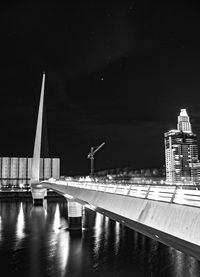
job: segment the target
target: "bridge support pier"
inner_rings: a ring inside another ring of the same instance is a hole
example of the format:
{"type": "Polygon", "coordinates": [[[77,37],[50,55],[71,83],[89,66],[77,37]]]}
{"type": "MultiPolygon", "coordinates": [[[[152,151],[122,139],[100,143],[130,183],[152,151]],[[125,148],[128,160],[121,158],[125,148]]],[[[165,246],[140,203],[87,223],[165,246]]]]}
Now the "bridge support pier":
{"type": "Polygon", "coordinates": [[[82,205],[78,203],[73,200],[68,200],[67,198],[68,204],[68,220],[69,230],[81,230],[82,228],[82,205]]]}
{"type": "Polygon", "coordinates": [[[43,206],[44,197],[45,199],[47,195],[47,189],[41,188],[31,188],[31,190],[33,201],[33,205],[36,206],[43,206]]]}

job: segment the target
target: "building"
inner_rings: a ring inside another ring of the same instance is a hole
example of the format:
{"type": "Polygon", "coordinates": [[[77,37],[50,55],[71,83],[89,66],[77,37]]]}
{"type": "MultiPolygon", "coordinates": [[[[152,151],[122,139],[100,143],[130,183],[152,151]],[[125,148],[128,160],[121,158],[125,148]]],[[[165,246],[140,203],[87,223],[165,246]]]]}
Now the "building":
{"type": "Polygon", "coordinates": [[[199,182],[200,178],[200,164],[198,158],[198,147],[197,136],[192,131],[189,117],[185,109],[181,109],[180,115],[178,117],[177,130],[171,130],[165,133],[165,151],[166,173],[166,181],[169,183],[178,183],[182,182],[186,183],[199,182]]]}
{"type": "MultiPolygon", "coordinates": [[[[0,186],[3,187],[8,186],[10,185],[16,187],[20,187],[23,185],[30,185],[31,175],[32,158],[24,157],[0,157],[0,181],[1,179],[0,186]]],[[[41,158],[40,161],[40,180],[44,180],[46,179],[53,178],[58,179],[60,176],[60,159],[58,158],[41,158]]]]}

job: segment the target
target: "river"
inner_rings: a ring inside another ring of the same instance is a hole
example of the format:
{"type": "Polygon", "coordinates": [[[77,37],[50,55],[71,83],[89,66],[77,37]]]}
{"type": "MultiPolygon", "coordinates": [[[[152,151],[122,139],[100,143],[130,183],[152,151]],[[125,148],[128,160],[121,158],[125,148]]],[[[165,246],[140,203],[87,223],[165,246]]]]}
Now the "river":
{"type": "Polygon", "coordinates": [[[63,199],[46,201],[44,207],[33,207],[32,201],[0,201],[0,277],[19,277],[36,277],[45,276],[60,277],[64,276],[71,277],[108,277],[127,277],[131,276],[138,277],[148,276],[169,277],[196,277],[200,276],[200,262],[194,258],[187,255],[171,247],[166,246],[158,242],[148,238],[112,220],[105,216],[85,208],[83,212],[83,227],[82,232],[71,232],[68,230],[67,213],[67,202],[63,199]]]}

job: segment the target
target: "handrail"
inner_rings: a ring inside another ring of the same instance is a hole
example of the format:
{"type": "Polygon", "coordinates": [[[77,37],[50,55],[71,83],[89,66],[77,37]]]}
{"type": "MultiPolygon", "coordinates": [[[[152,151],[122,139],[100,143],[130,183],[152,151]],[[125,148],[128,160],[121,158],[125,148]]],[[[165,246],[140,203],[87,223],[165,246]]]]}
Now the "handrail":
{"type": "Polygon", "coordinates": [[[173,203],[198,207],[200,207],[200,186],[170,185],[164,185],[162,184],[158,185],[152,184],[154,185],[146,184],[137,184],[129,183],[123,184],[111,182],[105,182],[82,181],[72,180],[74,181],[54,180],[41,181],[41,183],[46,182],[59,185],[63,185],[73,187],[78,187],[83,189],[99,191],[103,193],[109,193],[113,194],[124,195],[128,197],[133,197],[152,200],[170,203],[173,203]]]}

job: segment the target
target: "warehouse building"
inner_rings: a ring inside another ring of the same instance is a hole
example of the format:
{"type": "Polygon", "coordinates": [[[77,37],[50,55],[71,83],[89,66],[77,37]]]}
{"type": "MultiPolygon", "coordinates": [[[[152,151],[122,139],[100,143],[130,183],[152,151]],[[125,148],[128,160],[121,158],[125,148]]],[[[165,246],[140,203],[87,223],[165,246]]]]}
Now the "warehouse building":
{"type": "MultiPolygon", "coordinates": [[[[3,187],[11,186],[18,187],[26,186],[30,185],[31,175],[32,158],[26,157],[0,157],[0,186],[3,187]]],[[[60,159],[58,158],[41,158],[40,161],[40,179],[41,181],[46,179],[53,178],[58,179],[60,176],[60,159]]]]}

